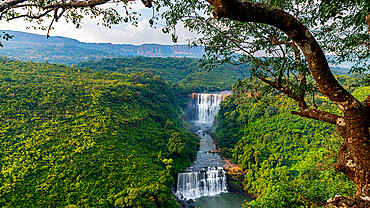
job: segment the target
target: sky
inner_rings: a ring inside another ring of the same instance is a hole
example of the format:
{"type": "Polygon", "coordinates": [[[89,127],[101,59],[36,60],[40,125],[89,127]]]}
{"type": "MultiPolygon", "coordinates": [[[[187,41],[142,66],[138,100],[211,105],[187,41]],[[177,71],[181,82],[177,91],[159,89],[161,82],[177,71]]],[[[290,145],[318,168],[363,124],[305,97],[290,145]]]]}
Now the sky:
{"type": "MultiPolygon", "coordinates": [[[[172,42],[171,35],[163,33],[160,26],[156,29],[152,28],[149,23],[149,20],[152,16],[152,8],[145,8],[140,1],[132,7],[143,15],[139,20],[138,26],[136,27],[128,23],[124,23],[114,26],[110,29],[101,25],[97,25],[98,21],[94,19],[84,18],[84,19],[79,30],[73,24],[60,21],[54,24],[54,30],[50,31],[50,36],[61,36],[76,39],[82,42],[125,44],[129,44],[140,45],[146,43],[153,43],[169,45],[176,44],[172,42]]],[[[8,23],[4,21],[0,21],[0,30],[11,30],[20,31],[44,35],[46,36],[47,32],[40,30],[28,29],[26,27],[31,25],[30,23],[22,20],[13,20],[8,23]]],[[[177,44],[187,44],[187,39],[196,37],[195,34],[188,31],[179,25],[176,34],[179,36],[177,44]]]]}

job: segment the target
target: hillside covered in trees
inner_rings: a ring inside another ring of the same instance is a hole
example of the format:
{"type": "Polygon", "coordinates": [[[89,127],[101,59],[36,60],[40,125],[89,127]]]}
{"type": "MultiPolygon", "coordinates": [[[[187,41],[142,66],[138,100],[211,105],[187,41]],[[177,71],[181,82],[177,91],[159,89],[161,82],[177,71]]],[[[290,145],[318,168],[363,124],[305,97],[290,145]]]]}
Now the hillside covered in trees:
{"type": "Polygon", "coordinates": [[[238,79],[244,79],[248,74],[246,69],[246,65],[235,66],[230,64],[216,65],[211,71],[207,71],[199,65],[199,59],[181,58],[161,58],[139,57],[133,58],[123,58],[105,59],[98,61],[90,61],[79,63],[77,67],[86,67],[100,71],[117,72],[126,74],[136,72],[151,70],[157,75],[161,75],[166,80],[177,88],[177,93],[188,93],[208,91],[209,92],[225,90],[231,90],[233,85],[237,82],[238,79]]]}
{"type": "MultiPolygon", "coordinates": [[[[273,93],[260,100],[252,97],[250,93],[237,91],[232,95],[227,97],[222,104],[218,117],[218,124],[215,131],[222,154],[241,166],[245,173],[242,184],[249,193],[259,196],[256,201],[248,203],[245,207],[322,207],[328,199],[336,195],[354,196],[355,185],[342,173],[334,172],[337,156],[336,151],[340,148],[341,139],[335,131],[335,127],[332,125],[291,114],[297,107],[292,101],[278,93],[273,93]]],[[[321,96],[316,96],[316,103],[320,108],[338,114],[333,105],[328,105],[328,100],[321,96]]],[[[370,87],[359,87],[350,91],[359,99],[364,99],[366,94],[370,92],[370,87]]],[[[337,75],[336,78],[347,88],[357,81],[349,76],[337,75]]]]}
{"type": "Polygon", "coordinates": [[[180,118],[181,110],[176,103],[175,92],[161,77],[150,72],[129,74],[100,72],[54,64],[13,61],[0,59],[0,154],[0,207],[63,207],[75,205],[81,207],[174,207],[178,206],[170,190],[174,183],[173,174],[184,169],[195,156],[198,145],[198,139],[183,128],[180,118]]]}
{"type": "Polygon", "coordinates": [[[89,43],[81,42],[77,40],[69,38],[57,36],[52,36],[48,38],[46,34],[42,35],[16,31],[2,30],[0,32],[5,32],[14,37],[6,41],[1,41],[1,44],[5,46],[0,50],[0,56],[6,56],[12,59],[26,61],[43,62],[47,61],[51,63],[56,63],[65,64],[69,66],[76,64],[82,61],[95,60],[99,60],[103,58],[130,57],[137,56],[160,57],[183,57],[200,58],[204,53],[204,47],[188,47],[188,45],[171,45],[149,44],[138,45],[124,44],[100,43],[89,43]]]}

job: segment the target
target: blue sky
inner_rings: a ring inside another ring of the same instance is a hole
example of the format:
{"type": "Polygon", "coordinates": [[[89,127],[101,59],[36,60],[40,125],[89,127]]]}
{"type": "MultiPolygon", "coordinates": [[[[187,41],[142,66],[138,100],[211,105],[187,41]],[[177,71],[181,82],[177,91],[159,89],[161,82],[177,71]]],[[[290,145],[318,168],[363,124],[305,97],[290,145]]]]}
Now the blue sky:
{"type": "MultiPolygon", "coordinates": [[[[136,1],[137,3],[132,8],[142,14],[137,27],[127,23],[122,23],[118,25],[114,26],[110,29],[101,25],[97,25],[97,20],[86,18],[83,21],[80,29],[75,28],[74,24],[69,24],[64,21],[60,21],[54,25],[54,29],[50,33],[51,36],[61,36],[76,39],[82,42],[93,42],[121,44],[133,44],[138,45],[146,43],[168,44],[172,45],[171,36],[162,32],[160,27],[155,29],[149,26],[149,20],[152,15],[152,9],[144,7],[140,1],[136,1]]],[[[13,20],[8,23],[4,21],[0,21],[0,29],[5,30],[14,30],[46,35],[46,31],[30,29],[26,27],[31,25],[30,23],[22,20],[13,20]]],[[[192,33],[181,27],[181,24],[177,29],[177,34],[179,37],[177,44],[187,44],[187,40],[196,36],[192,33]]],[[[46,22],[52,21],[50,20],[46,22]]]]}

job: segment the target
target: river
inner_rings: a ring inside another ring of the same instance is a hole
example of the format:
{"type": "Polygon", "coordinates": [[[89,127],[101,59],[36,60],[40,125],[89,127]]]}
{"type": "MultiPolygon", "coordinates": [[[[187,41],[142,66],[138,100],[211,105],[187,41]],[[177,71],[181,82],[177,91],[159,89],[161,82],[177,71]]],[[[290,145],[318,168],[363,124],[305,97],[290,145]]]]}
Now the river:
{"type": "Polygon", "coordinates": [[[193,132],[200,138],[200,147],[197,153],[197,157],[193,163],[182,173],[178,174],[176,195],[179,199],[186,200],[191,200],[193,205],[196,207],[207,208],[236,208],[246,201],[250,201],[253,199],[241,194],[229,193],[227,186],[227,175],[223,168],[224,162],[218,152],[216,152],[216,148],[212,138],[208,133],[212,130],[215,118],[220,108],[220,104],[223,99],[229,92],[223,92],[219,93],[211,93],[207,94],[201,93],[196,93],[192,94],[192,99],[186,111],[185,119],[192,125],[193,132]]]}

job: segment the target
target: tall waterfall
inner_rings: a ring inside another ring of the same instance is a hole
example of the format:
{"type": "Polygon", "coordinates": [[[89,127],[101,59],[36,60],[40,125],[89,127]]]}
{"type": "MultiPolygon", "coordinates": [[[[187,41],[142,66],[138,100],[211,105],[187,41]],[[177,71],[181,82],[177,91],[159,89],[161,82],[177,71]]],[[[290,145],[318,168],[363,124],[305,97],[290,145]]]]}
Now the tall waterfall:
{"type": "Polygon", "coordinates": [[[227,192],[227,188],[226,173],[222,167],[209,167],[200,171],[192,172],[179,173],[177,183],[177,189],[176,196],[181,199],[186,199],[186,200],[198,198],[202,196],[214,196],[223,192],[227,192]]]}
{"type": "Polygon", "coordinates": [[[191,109],[191,111],[188,115],[187,121],[188,120],[195,123],[208,125],[212,126],[212,125],[217,114],[220,108],[220,104],[223,99],[223,97],[226,95],[222,94],[210,94],[196,93],[192,94],[192,101],[190,104],[189,109],[191,109]]]}

